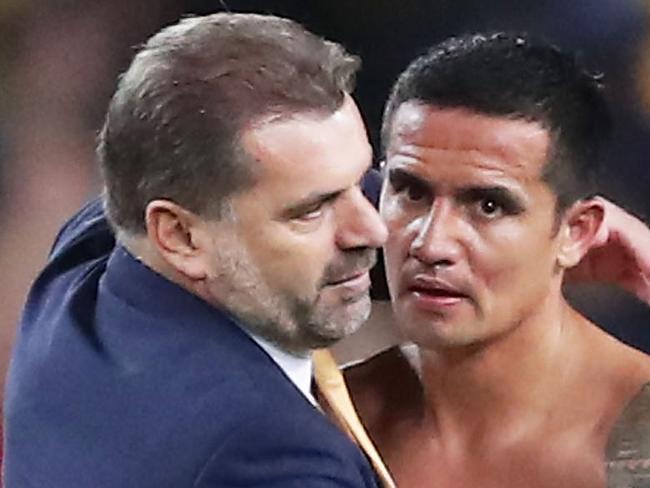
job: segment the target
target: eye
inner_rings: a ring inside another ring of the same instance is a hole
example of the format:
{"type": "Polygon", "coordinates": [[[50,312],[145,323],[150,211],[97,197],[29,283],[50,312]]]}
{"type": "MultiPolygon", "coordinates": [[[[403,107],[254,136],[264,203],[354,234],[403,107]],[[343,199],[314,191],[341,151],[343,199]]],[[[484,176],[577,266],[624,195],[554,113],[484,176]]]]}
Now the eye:
{"type": "Polygon", "coordinates": [[[293,217],[294,220],[305,222],[317,220],[317,219],[321,218],[324,212],[324,202],[318,202],[306,208],[301,210],[299,214],[293,217]]]}
{"type": "Polygon", "coordinates": [[[478,205],[479,214],[492,218],[499,216],[503,213],[503,207],[496,199],[490,198],[479,200],[478,205]]]}
{"type": "Polygon", "coordinates": [[[405,199],[410,203],[420,203],[429,197],[430,191],[427,186],[409,177],[405,177],[399,173],[395,173],[389,177],[389,183],[394,193],[405,199]]]}
{"type": "Polygon", "coordinates": [[[475,187],[462,192],[460,197],[466,206],[471,215],[479,219],[490,220],[499,219],[503,217],[513,217],[520,214],[525,211],[525,206],[521,199],[508,190],[501,187],[475,187]]]}
{"type": "Polygon", "coordinates": [[[427,195],[427,191],[419,186],[410,184],[405,186],[405,187],[402,191],[409,200],[413,202],[419,202],[423,200],[427,195]]]}

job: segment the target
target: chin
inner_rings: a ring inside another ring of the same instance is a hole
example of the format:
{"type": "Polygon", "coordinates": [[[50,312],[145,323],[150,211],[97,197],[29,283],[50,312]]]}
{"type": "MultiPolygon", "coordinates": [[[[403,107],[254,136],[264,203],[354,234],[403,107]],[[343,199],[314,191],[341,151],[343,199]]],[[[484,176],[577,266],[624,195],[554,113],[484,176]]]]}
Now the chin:
{"type": "Polygon", "coordinates": [[[467,333],[466,325],[455,323],[450,323],[449,321],[433,320],[423,321],[421,317],[415,317],[407,315],[402,315],[400,320],[397,324],[402,336],[422,349],[431,350],[444,350],[470,346],[475,344],[480,341],[472,335],[467,333]]]}
{"type": "Polygon", "coordinates": [[[327,313],[328,319],[320,323],[324,324],[319,327],[323,338],[329,339],[332,344],[354,333],[366,322],[370,315],[371,307],[371,303],[370,299],[367,295],[363,298],[343,305],[339,304],[336,311],[327,313]]]}
{"type": "Polygon", "coordinates": [[[357,331],[369,318],[371,311],[371,301],[369,296],[367,294],[362,298],[345,306],[350,309],[347,310],[344,328],[347,335],[357,331]]]}

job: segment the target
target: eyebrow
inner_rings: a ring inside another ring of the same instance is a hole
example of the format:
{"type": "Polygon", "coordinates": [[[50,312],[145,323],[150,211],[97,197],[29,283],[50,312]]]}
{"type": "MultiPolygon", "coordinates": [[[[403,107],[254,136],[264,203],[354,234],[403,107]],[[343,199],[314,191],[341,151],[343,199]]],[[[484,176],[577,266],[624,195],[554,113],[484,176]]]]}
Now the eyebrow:
{"type": "MultiPolygon", "coordinates": [[[[522,212],[525,208],[525,201],[513,191],[505,186],[497,185],[471,185],[460,189],[456,194],[462,202],[473,202],[485,199],[493,199],[504,206],[508,210],[512,212],[522,212]]],[[[436,185],[403,168],[393,168],[388,171],[388,180],[392,186],[408,186],[435,195],[436,191],[436,185]]]]}
{"type": "Polygon", "coordinates": [[[342,189],[330,192],[314,192],[299,200],[290,204],[281,210],[280,215],[284,218],[293,218],[305,212],[312,206],[332,201],[339,197],[345,190],[342,189]]]}
{"type": "MultiPolygon", "coordinates": [[[[281,218],[290,219],[300,215],[306,211],[312,206],[329,202],[336,200],[339,196],[347,190],[346,188],[339,189],[327,192],[313,192],[295,202],[289,204],[280,211],[281,218]]],[[[362,186],[362,183],[367,174],[371,169],[371,165],[369,162],[367,167],[355,185],[362,186]]]]}
{"type": "Polygon", "coordinates": [[[435,189],[433,184],[426,180],[402,168],[391,168],[388,172],[387,179],[392,186],[407,186],[428,192],[433,192],[435,189]]]}

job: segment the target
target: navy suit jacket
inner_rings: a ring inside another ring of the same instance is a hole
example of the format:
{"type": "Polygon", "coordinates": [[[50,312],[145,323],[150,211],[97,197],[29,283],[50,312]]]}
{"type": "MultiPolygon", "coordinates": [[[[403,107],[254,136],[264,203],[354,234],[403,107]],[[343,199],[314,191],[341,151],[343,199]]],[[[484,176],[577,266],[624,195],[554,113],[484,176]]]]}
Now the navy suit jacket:
{"type": "Polygon", "coordinates": [[[31,290],[22,319],[12,359],[5,398],[5,482],[7,488],[95,488],[266,487],[277,488],[376,487],[375,476],[361,451],[307,400],[268,355],[221,310],[215,308],[144,266],[114,241],[98,200],[87,206],[64,227],[55,244],[48,263],[31,290]]]}

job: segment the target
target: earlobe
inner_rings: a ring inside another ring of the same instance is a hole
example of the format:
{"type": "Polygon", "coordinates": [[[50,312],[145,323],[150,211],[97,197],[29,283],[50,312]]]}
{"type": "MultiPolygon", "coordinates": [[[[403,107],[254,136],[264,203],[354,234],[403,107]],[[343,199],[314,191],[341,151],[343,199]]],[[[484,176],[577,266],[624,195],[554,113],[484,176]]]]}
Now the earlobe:
{"type": "Polygon", "coordinates": [[[557,258],[558,265],[562,268],[566,269],[577,265],[590,248],[603,222],[604,216],[604,208],[602,202],[596,199],[587,199],[576,202],[566,213],[561,230],[561,240],[557,258]]]}
{"type": "Polygon", "coordinates": [[[147,205],[145,218],[148,238],[165,262],[175,270],[193,280],[201,280],[205,278],[206,272],[203,264],[204,250],[201,244],[202,240],[198,235],[201,231],[199,217],[175,203],[167,200],[153,200],[147,205]]]}

